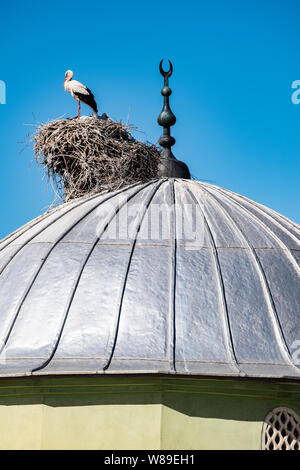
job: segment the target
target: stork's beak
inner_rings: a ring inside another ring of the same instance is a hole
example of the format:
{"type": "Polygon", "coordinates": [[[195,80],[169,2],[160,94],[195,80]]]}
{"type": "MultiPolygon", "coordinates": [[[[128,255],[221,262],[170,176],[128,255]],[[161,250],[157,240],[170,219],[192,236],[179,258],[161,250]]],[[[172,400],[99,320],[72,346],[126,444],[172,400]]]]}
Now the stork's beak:
{"type": "Polygon", "coordinates": [[[63,87],[64,89],[64,83],[65,85],[66,78],[64,80],[63,87]]]}

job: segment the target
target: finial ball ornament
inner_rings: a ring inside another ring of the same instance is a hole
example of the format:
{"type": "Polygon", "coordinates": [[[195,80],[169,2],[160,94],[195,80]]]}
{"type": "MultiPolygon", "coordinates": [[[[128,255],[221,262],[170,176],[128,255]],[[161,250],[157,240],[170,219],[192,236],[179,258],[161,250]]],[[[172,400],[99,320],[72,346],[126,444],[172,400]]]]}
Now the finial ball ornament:
{"type": "Polygon", "coordinates": [[[170,96],[172,92],[172,90],[167,86],[166,86],[161,90],[161,94],[164,96],[170,96]]]}

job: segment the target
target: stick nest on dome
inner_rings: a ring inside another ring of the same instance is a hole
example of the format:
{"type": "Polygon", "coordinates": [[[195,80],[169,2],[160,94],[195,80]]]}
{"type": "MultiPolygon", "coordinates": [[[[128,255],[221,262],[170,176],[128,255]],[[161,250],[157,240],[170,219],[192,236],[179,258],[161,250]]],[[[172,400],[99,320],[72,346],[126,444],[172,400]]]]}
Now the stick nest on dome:
{"type": "Polygon", "coordinates": [[[61,197],[64,197],[65,201],[105,191],[112,191],[135,182],[147,182],[157,177],[160,154],[156,146],[136,140],[130,133],[130,129],[135,128],[107,119],[99,119],[84,117],[79,120],[75,118],[71,119],[55,120],[47,124],[38,126],[37,131],[32,138],[37,162],[44,167],[47,176],[53,180],[61,197]]]}

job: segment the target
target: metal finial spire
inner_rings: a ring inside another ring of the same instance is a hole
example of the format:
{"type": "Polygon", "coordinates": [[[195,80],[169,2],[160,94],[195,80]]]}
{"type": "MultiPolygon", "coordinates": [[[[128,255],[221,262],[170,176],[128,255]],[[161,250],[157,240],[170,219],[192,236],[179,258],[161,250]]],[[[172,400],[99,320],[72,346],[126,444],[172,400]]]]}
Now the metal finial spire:
{"type": "Polygon", "coordinates": [[[173,70],[173,65],[169,59],[169,71],[164,71],[162,66],[163,62],[163,58],[158,66],[161,74],[164,78],[164,86],[161,91],[161,93],[164,97],[164,103],[163,108],[157,119],[159,125],[163,127],[163,136],[159,139],[158,144],[163,147],[161,154],[161,162],[159,170],[160,176],[173,176],[190,179],[190,173],[188,168],[184,163],[177,160],[172,153],[171,148],[175,143],[175,139],[170,134],[170,127],[176,123],[176,118],[170,109],[169,98],[172,92],[169,86],[169,78],[172,74],[173,70]]]}

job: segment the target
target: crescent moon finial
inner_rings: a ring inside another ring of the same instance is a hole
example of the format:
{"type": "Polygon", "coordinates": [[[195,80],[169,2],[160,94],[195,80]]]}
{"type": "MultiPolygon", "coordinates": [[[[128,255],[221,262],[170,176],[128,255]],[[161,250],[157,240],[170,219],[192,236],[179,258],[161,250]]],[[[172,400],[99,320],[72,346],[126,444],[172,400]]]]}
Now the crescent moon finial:
{"type": "Polygon", "coordinates": [[[170,60],[168,60],[169,62],[169,71],[164,71],[162,66],[164,59],[163,59],[160,61],[159,68],[161,74],[164,78],[168,78],[172,75],[173,71],[173,66],[170,60]]]}
{"type": "Polygon", "coordinates": [[[171,136],[170,129],[176,122],[176,118],[170,108],[169,98],[172,92],[171,88],[169,86],[169,78],[172,74],[173,70],[173,65],[169,59],[169,70],[165,71],[163,68],[163,58],[159,65],[159,70],[164,79],[164,86],[161,91],[161,93],[164,98],[163,108],[157,119],[159,125],[163,127],[163,134],[158,141],[158,144],[162,147],[161,154],[161,161],[159,167],[159,175],[165,177],[178,177],[190,179],[190,173],[186,164],[176,159],[173,154],[171,148],[175,143],[175,139],[171,136]]]}

